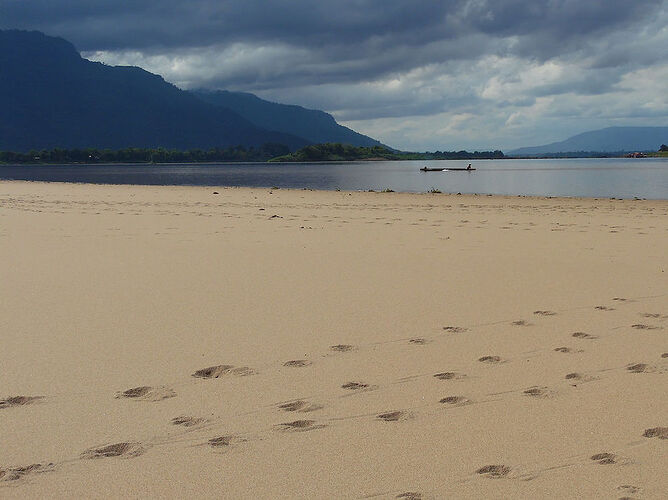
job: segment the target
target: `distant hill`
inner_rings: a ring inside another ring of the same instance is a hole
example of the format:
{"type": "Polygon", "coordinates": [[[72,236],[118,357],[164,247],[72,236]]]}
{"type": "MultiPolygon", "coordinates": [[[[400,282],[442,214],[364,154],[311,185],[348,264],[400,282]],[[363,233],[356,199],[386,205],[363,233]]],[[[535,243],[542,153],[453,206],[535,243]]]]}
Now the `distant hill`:
{"type": "Polygon", "coordinates": [[[668,143],[668,127],[611,127],[603,129],[582,133],[560,142],[551,143],[543,146],[525,147],[506,152],[507,155],[520,156],[537,156],[557,153],[574,152],[614,152],[657,151],[661,144],[668,143]]]}
{"type": "Polygon", "coordinates": [[[258,146],[264,143],[282,143],[294,149],[310,144],[308,139],[259,127],[231,110],[212,105],[166,82],[160,77],[136,67],[112,67],[82,59],[72,44],[60,38],[49,37],[41,33],[13,30],[0,31],[0,150],[26,151],[32,149],[71,148],[94,148],[157,147],[184,149],[237,146],[258,146]]]}
{"type": "Polygon", "coordinates": [[[337,123],[331,115],[322,111],[309,109],[299,106],[274,103],[261,99],[253,94],[240,92],[199,90],[192,92],[202,99],[210,103],[228,108],[234,111],[257,126],[302,137],[314,143],[341,143],[356,146],[383,146],[380,142],[367,136],[358,133],[337,123]]]}

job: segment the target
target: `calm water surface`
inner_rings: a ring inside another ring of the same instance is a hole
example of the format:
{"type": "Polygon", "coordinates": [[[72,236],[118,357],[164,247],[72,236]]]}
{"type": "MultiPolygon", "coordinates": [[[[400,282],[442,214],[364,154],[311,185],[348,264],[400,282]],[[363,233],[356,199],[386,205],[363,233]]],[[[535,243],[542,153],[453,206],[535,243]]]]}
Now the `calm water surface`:
{"type": "Polygon", "coordinates": [[[0,166],[0,179],[117,184],[225,186],[300,188],[328,190],[379,190],[389,189],[400,192],[425,192],[434,189],[446,193],[465,193],[550,196],[668,199],[668,159],[560,159],[538,160],[477,160],[471,162],[477,170],[473,172],[444,171],[440,172],[419,172],[420,167],[465,167],[470,161],[399,161],[283,164],[200,164],[137,165],[70,165],[0,166]]]}

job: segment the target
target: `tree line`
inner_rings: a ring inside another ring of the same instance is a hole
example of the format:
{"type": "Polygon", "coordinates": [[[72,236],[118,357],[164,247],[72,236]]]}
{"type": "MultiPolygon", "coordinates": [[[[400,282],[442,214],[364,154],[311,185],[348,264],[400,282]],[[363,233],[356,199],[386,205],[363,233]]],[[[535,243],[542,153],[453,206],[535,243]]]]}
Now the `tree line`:
{"type": "Polygon", "coordinates": [[[410,152],[395,151],[383,146],[359,147],[337,143],[327,143],[307,146],[287,155],[275,158],[269,161],[276,162],[297,162],[330,161],[381,160],[415,160],[468,159],[496,159],[505,158],[501,150],[476,152],[461,151],[410,152]]]}
{"type": "Polygon", "coordinates": [[[0,162],[16,164],[40,163],[53,164],[138,163],[195,163],[218,162],[264,162],[272,158],[290,153],[289,148],[283,144],[267,143],[257,148],[241,146],[236,146],[227,148],[195,149],[183,151],[179,150],[159,148],[128,148],[116,150],[91,148],[77,149],[67,149],[57,148],[49,150],[22,152],[0,151],[0,162]]]}
{"type": "Polygon", "coordinates": [[[11,164],[93,164],[116,163],[189,163],[225,162],[303,162],[326,161],[383,160],[498,159],[505,157],[502,151],[466,151],[404,152],[393,150],[383,146],[359,147],[338,143],[329,143],[307,146],[292,153],[286,145],[273,143],[267,143],[257,148],[241,146],[222,148],[179,150],[160,148],[128,148],[116,150],[91,148],[75,149],[56,148],[49,150],[22,152],[0,151],[0,163],[11,164]]]}

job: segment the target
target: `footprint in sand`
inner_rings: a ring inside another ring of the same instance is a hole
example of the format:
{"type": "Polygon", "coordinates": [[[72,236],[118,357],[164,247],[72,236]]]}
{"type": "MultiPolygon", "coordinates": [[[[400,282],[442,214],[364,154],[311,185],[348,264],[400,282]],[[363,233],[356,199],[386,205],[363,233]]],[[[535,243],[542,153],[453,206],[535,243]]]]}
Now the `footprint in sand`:
{"type": "Polygon", "coordinates": [[[406,412],[397,410],[395,411],[385,412],[377,415],[376,418],[379,420],[387,422],[394,422],[407,419],[411,416],[406,412]]]}
{"type": "MultiPolygon", "coordinates": [[[[581,383],[594,381],[597,378],[590,375],[584,374],[577,372],[572,372],[565,375],[565,379],[572,382],[581,382],[581,383]]],[[[572,386],[577,387],[577,383],[573,383],[572,386]]]]}
{"type": "Polygon", "coordinates": [[[218,378],[224,375],[231,374],[237,376],[246,376],[253,375],[257,373],[254,369],[244,366],[235,368],[233,365],[218,365],[198,370],[192,374],[193,377],[210,379],[213,378],[218,378]]]}
{"type": "Polygon", "coordinates": [[[652,330],[659,329],[659,327],[643,324],[635,324],[631,325],[632,328],[640,330],[652,330]]]}
{"type": "Polygon", "coordinates": [[[405,492],[400,494],[395,497],[396,499],[411,500],[421,500],[423,499],[423,495],[421,493],[417,492],[405,492]]]}
{"type": "Polygon", "coordinates": [[[640,316],[647,318],[652,318],[657,319],[662,317],[662,315],[658,313],[640,313],[640,316]]]}
{"type": "Polygon", "coordinates": [[[135,442],[120,442],[122,443],[117,443],[89,449],[82,452],[81,457],[83,459],[93,459],[113,457],[128,458],[136,457],[141,455],[147,450],[142,444],[135,442]]]}
{"type": "Polygon", "coordinates": [[[291,432],[300,432],[307,431],[324,428],[327,425],[323,424],[319,424],[314,420],[297,420],[295,421],[279,424],[276,426],[277,430],[291,432]]]}
{"type": "Polygon", "coordinates": [[[339,345],[334,345],[330,346],[330,350],[337,352],[349,352],[355,350],[356,348],[355,346],[347,344],[337,344],[339,345]]]}
{"type": "Polygon", "coordinates": [[[424,338],[413,338],[408,341],[410,344],[417,345],[424,345],[428,343],[430,341],[424,338]]]}
{"type": "Polygon", "coordinates": [[[43,396],[13,396],[0,400],[0,409],[27,405],[32,404],[44,398],[43,396]]]}
{"type": "Polygon", "coordinates": [[[312,364],[312,362],[308,360],[291,360],[284,363],[283,362],[283,366],[288,367],[304,367],[308,366],[312,364]]]}
{"type": "MultiPolygon", "coordinates": [[[[571,353],[575,352],[574,350],[568,347],[559,347],[554,349],[555,352],[566,353],[571,353]]],[[[581,352],[580,350],[579,352],[581,352]]]]}
{"type": "Polygon", "coordinates": [[[246,439],[233,435],[225,435],[209,439],[208,442],[209,446],[216,448],[224,448],[232,446],[234,444],[247,441],[246,439]]]}
{"type": "Polygon", "coordinates": [[[493,355],[488,355],[481,357],[477,360],[480,362],[491,364],[497,364],[502,362],[503,361],[501,357],[493,355]]]}
{"type": "Polygon", "coordinates": [[[608,465],[617,463],[617,456],[614,454],[606,452],[598,453],[590,457],[591,461],[595,461],[599,464],[604,465],[608,465]]]}
{"type": "Polygon", "coordinates": [[[208,444],[213,447],[224,447],[229,446],[232,444],[233,436],[221,436],[209,439],[208,444]]]}
{"type": "Polygon", "coordinates": [[[596,306],[595,307],[596,310],[605,311],[612,311],[615,309],[606,306],[600,305],[596,306]]]}
{"type": "Polygon", "coordinates": [[[668,352],[664,353],[662,353],[661,358],[668,358],[668,352]]]}
{"type": "Polygon", "coordinates": [[[631,372],[632,373],[644,373],[652,371],[652,367],[646,364],[642,363],[637,363],[635,364],[631,364],[626,367],[627,371],[631,372]]]}
{"type": "Polygon", "coordinates": [[[156,387],[144,386],[140,386],[116,393],[116,398],[123,398],[141,401],[148,401],[155,402],[174,397],[177,395],[171,388],[163,386],[156,387]]]}
{"type": "Polygon", "coordinates": [[[528,322],[524,320],[515,320],[517,321],[513,321],[511,324],[515,326],[531,326],[531,323],[528,322]]]}
{"type": "Polygon", "coordinates": [[[503,465],[486,465],[476,470],[476,473],[487,477],[494,478],[498,478],[506,476],[510,473],[511,469],[510,467],[503,465]]]}
{"type": "Polygon", "coordinates": [[[588,334],[584,332],[581,332],[577,331],[579,332],[574,332],[571,336],[575,338],[582,339],[586,339],[590,340],[597,339],[598,337],[594,335],[588,334]]]}
{"type": "Polygon", "coordinates": [[[444,331],[452,333],[463,333],[469,330],[467,329],[469,328],[455,326],[444,326],[443,329],[444,331]]]}
{"type": "Polygon", "coordinates": [[[449,397],[442,398],[439,402],[443,404],[447,404],[453,406],[461,406],[466,405],[471,403],[471,400],[463,396],[447,396],[449,397]]]}
{"type": "Polygon", "coordinates": [[[441,380],[449,380],[460,379],[465,377],[465,375],[457,373],[458,372],[442,372],[440,373],[434,374],[433,377],[438,379],[441,380]]]}
{"type": "Polygon", "coordinates": [[[530,397],[539,398],[546,398],[551,396],[551,391],[546,387],[533,386],[523,391],[523,394],[530,397]]]}
{"type": "Polygon", "coordinates": [[[171,419],[171,425],[180,425],[186,427],[192,427],[206,422],[207,420],[205,418],[188,416],[179,416],[171,419]]]}
{"type": "Polygon", "coordinates": [[[538,310],[533,312],[534,315],[547,316],[552,316],[556,315],[556,312],[551,311],[547,310],[538,310]]]}
{"type": "Polygon", "coordinates": [[[622,485],[617,487],[618,491],[625,495],[617,500],[634,500],[634,498],[630,496],[641,492],[641,488],[631,485],[622,485]]]}
{"type": "Polygon", "coordinates": [[[201,369],[192,374],[193,377],[200,378],[217,378],[230,372],[234,365],[217,365],[206,368],[201,369]]]}
{"type": "Polygon", "coordinates": [[[303,400],[296,400],[283,403],[277,405],[278,409],[283,411],[294,412],[294,411],[303,413],[316,411],[322,409],[323,407],[322,405],[311,403],[307,401],[303,400]]]}
{"type": "Polygon", "coordinates": [[[644,437],[651,438],[668,439],[668,427],[657,427],[651,428],[645,430],[643,434],[644,437]]]}
{"type": "Polygon", "coordinates": [[[366,389],[370,388],[370,385],[362,382],[347,382],[341,386],[341,388],[349,390],[359,390],[366,389]]]}
{"type": "Polygon", "coordinates": [[[55,466],[53,463],[43,464],[37,463],[26,466],[14,467],[6,469],[0,469],[0,482],[4,482],[17,481],[29,475],[34,474],[49,472],[53,471],[55,466]]]}

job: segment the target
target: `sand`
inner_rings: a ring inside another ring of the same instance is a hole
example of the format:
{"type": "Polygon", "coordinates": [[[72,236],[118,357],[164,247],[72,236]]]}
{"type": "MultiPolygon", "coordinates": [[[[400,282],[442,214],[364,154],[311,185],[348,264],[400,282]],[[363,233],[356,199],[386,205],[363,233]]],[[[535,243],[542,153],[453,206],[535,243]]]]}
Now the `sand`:
{"type": "Polygon", "coordinates": [[[0,197],[0,498],[150,497],[243,498],[665,498],[668,487],[668,201],[573,199],[187,187],[98,186],[53,183],[1,182],[0,197]]]}

